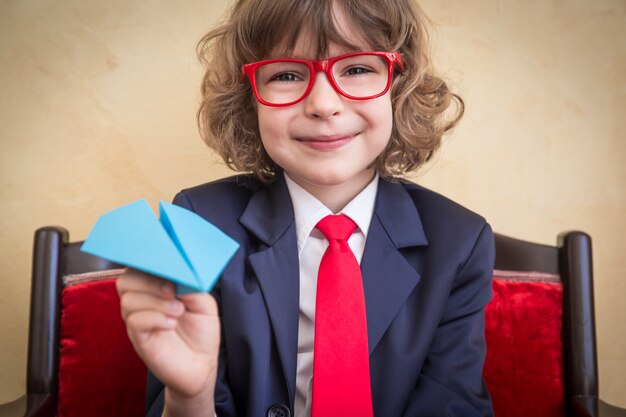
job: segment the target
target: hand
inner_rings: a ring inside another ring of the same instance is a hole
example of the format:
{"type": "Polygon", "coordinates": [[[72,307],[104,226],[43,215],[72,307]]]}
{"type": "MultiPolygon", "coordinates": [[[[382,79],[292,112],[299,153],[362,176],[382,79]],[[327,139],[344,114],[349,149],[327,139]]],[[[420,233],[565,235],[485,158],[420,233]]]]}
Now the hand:
{"type": "Polygon", "coordinates": [[[136,351],[146,365],[169,390],[177,396],[187,398],[209,395],[212,401],[216,378],[220,340],[220,323],[216,301],[210,294],[204,293],[185,294],[176,299],[174,284],[155,276],[128,268],[118,279],[116,285],[120,298],[122,315],[126,323],[128,335],[136,351]]]}

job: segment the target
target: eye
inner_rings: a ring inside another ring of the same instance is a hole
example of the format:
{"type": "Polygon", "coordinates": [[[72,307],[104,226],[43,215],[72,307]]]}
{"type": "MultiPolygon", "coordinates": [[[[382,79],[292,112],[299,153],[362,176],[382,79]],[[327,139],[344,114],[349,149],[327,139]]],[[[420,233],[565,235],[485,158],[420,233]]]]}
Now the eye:
{"type": "Polygon", "coordinates": [[[347,69],[344,73],[345,75],[352,76],[366,74],[371,72],[371,70],[363,66],[355,66],[347,69]]]}
{"type": "Polygon", "coordinates": [[[279,73],[275,75],[270,78],[270,82],[274,81],[281,82],[293,82],[301,80],[301,78],[297,76],[297,75],[293,73],[286,72],[284,73],[279,73]]]}

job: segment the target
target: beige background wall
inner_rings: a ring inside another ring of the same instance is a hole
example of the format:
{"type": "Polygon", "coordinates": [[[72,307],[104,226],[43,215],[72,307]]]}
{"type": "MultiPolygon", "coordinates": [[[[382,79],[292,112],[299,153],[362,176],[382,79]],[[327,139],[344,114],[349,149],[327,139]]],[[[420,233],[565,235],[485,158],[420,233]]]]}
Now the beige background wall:
{"type": "MultiPolygon", "coordinates": [[[[0,404],[23,394],[28,314],[29,280],[32,232],[40,226],[54,224],[68,227],[74,240],[84,239],[95,220],[103,212],[139,198],[169,200],[178,189],[228,174],[202,146],[194,121],[201,70],[194,57],[194,44],[226,7],[226,0],[149,1],[135,0],[93,1],[5,0],[0,3],[0,230],[3,238],[0,243],[0,404]]],[[[459,129],[450,137],[434,163],[417,180],[485,215],[499,232],[552,245],[559,231],[576,228],[589,232],[594,239],[598,336],[601,393],[605,400],[626,407],[626,303],[622,302],[626,294],[626,141],[626,2],[622,0],[519,1],[515,0],[424,0],[422,5],[435,22],[434,48],[437,65],[467,101],[467,114],[459,129]]]]}

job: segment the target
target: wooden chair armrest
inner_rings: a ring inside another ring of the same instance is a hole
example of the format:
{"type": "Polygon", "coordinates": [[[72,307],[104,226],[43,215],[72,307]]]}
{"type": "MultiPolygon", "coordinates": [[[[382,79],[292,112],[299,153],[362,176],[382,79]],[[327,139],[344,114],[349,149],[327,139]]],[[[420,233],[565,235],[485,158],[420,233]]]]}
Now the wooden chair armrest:
{"type": "Polygon", "coordinates": [[[626,409],[611,405],[599,399],[598,402],[598,417],[626,417],[626,409]]]}
{"type": "Polygon", "coordinates": [[[11,402],[0,405],[0,417],[20,417],[24,416],[26,411],[27,405],[26,397],[25,395],[11,402]]]}
{"type": "Polygon", "coordinates": [[[614,406],[594,397],[577,397],[572,399],[572,409],[574,417],[626,417],[626,409],[614,406]]]}
{"type": "Polygon", "coordinates": [[[49,394],[28,394],[8,403],[0,405],[0,417],[55,417],[55,402],[53,396],[49,394]]]}

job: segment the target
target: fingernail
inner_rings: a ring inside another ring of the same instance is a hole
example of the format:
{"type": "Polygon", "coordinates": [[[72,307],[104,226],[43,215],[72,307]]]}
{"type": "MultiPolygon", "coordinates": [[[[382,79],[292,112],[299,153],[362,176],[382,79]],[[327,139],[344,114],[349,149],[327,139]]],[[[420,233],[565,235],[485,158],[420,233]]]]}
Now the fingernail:
{"type": "Polygon", "coordinates": [[[166,326],[172,328],[176,326],[177,322],[177,320],[173,318],[168,318],[170,317],[166,318],[166,326]]]}

